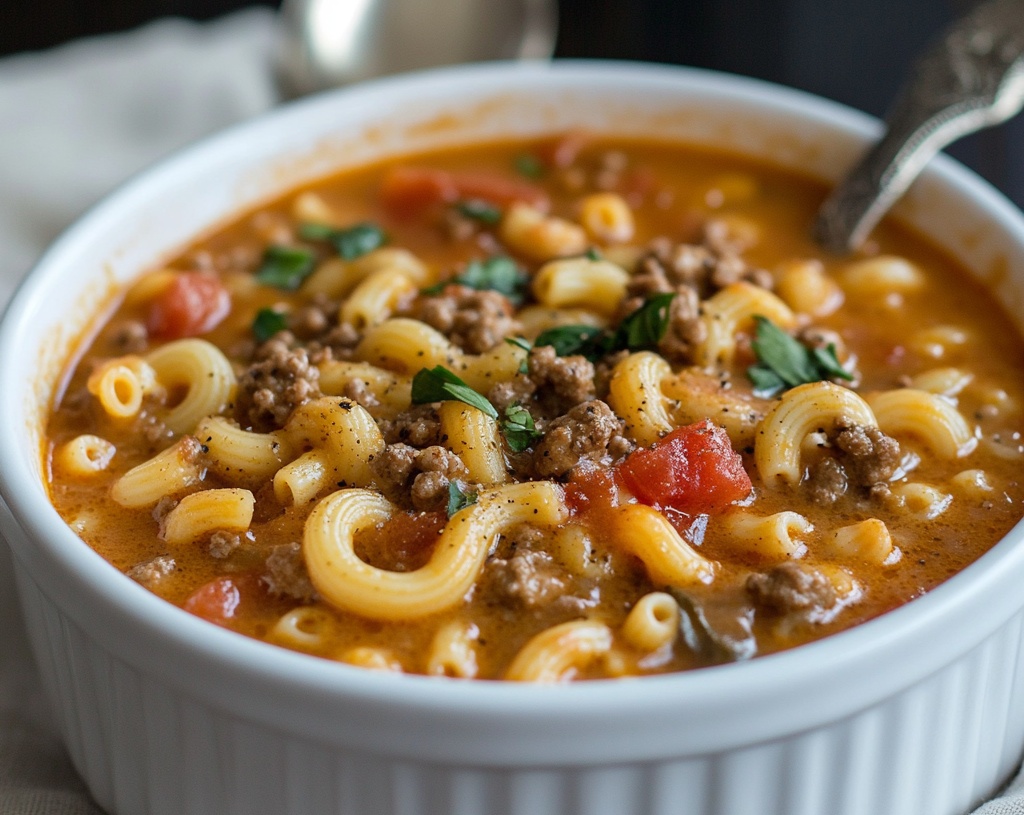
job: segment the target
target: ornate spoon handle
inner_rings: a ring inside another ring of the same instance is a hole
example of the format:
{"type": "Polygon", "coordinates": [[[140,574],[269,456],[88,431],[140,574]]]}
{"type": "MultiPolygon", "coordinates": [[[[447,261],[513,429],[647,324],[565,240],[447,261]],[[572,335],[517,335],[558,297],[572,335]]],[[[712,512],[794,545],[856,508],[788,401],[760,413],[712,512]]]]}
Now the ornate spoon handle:
{"type": "Polygon", "coordinates": [[[828,249],[841,255],[856,249],[937,151],[966,134],[1011,119],[1024,105],[1024,0],[987,0],[951,26],[919,59],[888,113],[886,133],[821,206],[814,229],[816,239],[828,249]]]}

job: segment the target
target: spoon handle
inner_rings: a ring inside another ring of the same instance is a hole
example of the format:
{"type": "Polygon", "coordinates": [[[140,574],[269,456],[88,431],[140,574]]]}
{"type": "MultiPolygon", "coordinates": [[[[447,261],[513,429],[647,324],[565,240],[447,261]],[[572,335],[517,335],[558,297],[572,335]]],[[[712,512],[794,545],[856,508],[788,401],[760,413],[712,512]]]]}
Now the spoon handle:
{"type": "Polygon", "coordinates": [[[842,255],[857,249],[888,209],[895,203],[935,153],[964,135],[1011,118],[1024,107],[1024,0],[988,0],[954,23],[943,36],[918,58],[906,83],[902,87],[886,118],[887,131],[822,205],[814,230],[816,239],[829,250],[842,255]]]}

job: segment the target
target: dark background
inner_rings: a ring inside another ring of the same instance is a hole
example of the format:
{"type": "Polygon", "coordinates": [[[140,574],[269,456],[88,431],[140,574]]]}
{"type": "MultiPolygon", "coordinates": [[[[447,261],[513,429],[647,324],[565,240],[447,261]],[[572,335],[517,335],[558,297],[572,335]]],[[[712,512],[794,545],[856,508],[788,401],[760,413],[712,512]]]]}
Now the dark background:
{"type": "MultiPolygon", "coordinates": [[[[556,56],[637,59],[712,68],[757,77],[807,90],[881,116],[915,54],[958,14],[971,6],[970,0],[559,0],[561,18],[556,56]]],[[[178,15],[200,20],[212,18],[253,3],[239,0],[0,0],[0,55],[44,48],[81,36],[128,29],[160,16],[178,15]]],[[[1002,188],[1019,206],[1024,206],[1024,117],[956,144],[950,152],[1002,188]]]]}

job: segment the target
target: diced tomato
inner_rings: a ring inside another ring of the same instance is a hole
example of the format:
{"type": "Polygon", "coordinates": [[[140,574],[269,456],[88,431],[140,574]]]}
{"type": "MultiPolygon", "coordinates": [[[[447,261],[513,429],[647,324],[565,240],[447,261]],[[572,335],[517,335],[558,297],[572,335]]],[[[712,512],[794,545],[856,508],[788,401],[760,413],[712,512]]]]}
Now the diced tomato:
{"type": "Polygon", "coordinates": [[[215,275],[201,272],[184,272],[178,274],[173,281],[151,304],[148,325],[149,334],[164,339],[176,339],[201,335],[215,328],[227,315],[231,308],[231,299],[228,291],[215,275]]]}
{"type": "Polygon", "coordinates": [[[618,468],[622,479],[640,502],[659,507],[671,507],[685,512],[704,513],[723,510],[727,505],[749,496],[752,486],[739,455],[733,450],[726,431],[705,420],[698,423],[678,428],[651,447],[637,450],[618,468]]]}
{"type": "Polygon", "coordinates": [[[182,607],[187,611],[216,624],[227,627],[245,611],[247,607],[257,601],[259,595],[265,592],[256,575],[221,576],[203,585],[187,598],[182,607]]]}
{"type": "Polygon", "coordinates": [[[505,207],[518,200],[542,208],[547,208],[548,200],[545,192],[533,184],[487,173],[454,173],[436,169],[409,167],[395,167],[389,171],[382,182],[381,191],[382,203],[391,214],[400,219],[406,220],[414,218],[431,205],[454,202],[465,199],[483,200],[500,207],[505,207]]]}

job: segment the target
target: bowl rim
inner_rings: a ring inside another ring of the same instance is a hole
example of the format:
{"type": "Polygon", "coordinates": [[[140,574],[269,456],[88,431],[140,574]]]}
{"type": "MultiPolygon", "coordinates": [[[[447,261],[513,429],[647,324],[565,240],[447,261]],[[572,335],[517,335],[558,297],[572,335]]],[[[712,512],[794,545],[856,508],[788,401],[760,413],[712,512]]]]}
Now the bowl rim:
{"type": "MultiPolygon", "coordinates": [[[[981,558],[928,593],[874,619],[806,645],[739,663],[628,681],[594,681],[561,686],[535,686],[497,681],[463,682],[417,675],[384,675],[292,651],[220,629],[158,598],[114,569],[70,530],[42,494],[35,476],[20,455],[0,456],[0,494],[23,535],[9,535],[14,553],[22,564],[43,560],[109,613],[122,614],[166,644],[190,651],[209,666],[219,665],[249,674],[255,686],[279,685],[323,699],[342,698],[409,711],[417,708],[443,716],[468,715],[578,723],[598,710],[612,718],[651,717],[668,707],[690,711],[720,710],[734,700],[763,705],[798,686],[838,684],[849,687],[848,677],[885,677],[884,681],[862,681],[857,692],[832,695],[828,714],[818,707],[788,725],[793,731],[860,710],[915,682],[969,649],[1020,608],[1006,596],[1013,575],[1024,575],[1024,524],[1019,524],[981,558]],[[969,634],[958,617],[979,606],[988,609],[969,634]]],[[[288,125],[316,110],[358,105],[372,94],[419,93],[439,85],[477,88],[491,82],[499,94],[508,83],[621,81],[662,84],[681,89],[720,93],[739,100],[759,100],[783,115],[816,120],[865,142],[880,131],[877,120],[831,101],[762,81],[698,69],[634,63],[568,60],[551,63],[494,63],[449,67],[371,81],[288,104],[187,146],[128,180],[85,213],[50,246],[17,289],[0,324],[0,415],[21,417],[22,383],[14,379],[8,361],[19,352],[19,339],[46,298],[47,288],[60,280],[80,243],[138,199],[150,199],[184,165],[210,162],[252,131],[288,125]]],[[[1024,245],[1024,217],[1004,197],[971,172],[945,156],[936,157],[925,172],[956,191],[1024,245]]],[[[17,451],[17,421],[0,422],[0,448],[17,451]]],[[[230,707],[229,694],[214,692],[203,679],[178,676],[170,680],[192,688],[200,686],[230,707]]]]}

